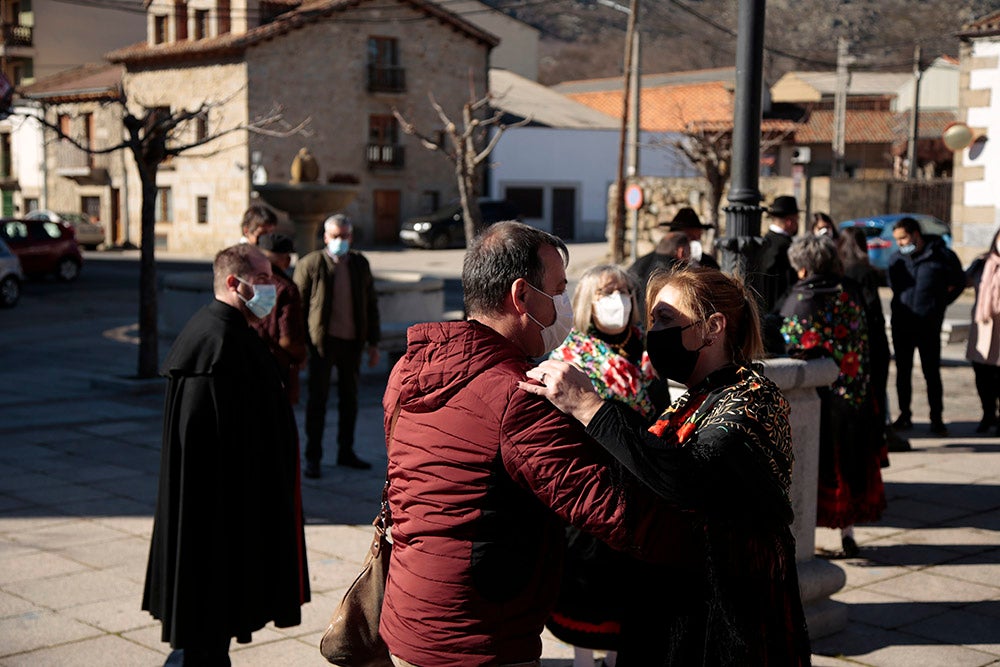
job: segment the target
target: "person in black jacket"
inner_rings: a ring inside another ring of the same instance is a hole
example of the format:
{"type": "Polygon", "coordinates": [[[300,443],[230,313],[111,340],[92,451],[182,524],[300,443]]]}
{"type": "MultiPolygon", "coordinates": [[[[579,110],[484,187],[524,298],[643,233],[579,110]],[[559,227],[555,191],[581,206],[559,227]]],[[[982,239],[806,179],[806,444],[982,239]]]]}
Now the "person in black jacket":
{"type": "Polygon", "coordinates": [[[941,350],[940,333],[946,309],[961,293],[967,283],[959,258],[936,236],[924,236],[916,219],[905,216],[894,225],[893,234],[899,249],[890,259],[887,277],[892,292],[891,309],[891,331],[897,369],[896,384],[900,414],[893,424],[898,431],[912,428],[911,398],[912,394],[911,380],[914,349],[919,351],[922,370],[927,386],[931,434],[943,436],[948,434],[943,419],[943,390],[940,370],[941,350]]]}
{"type": "Polygon", "coordinates": [[[778,196],[767,211],[772,220],[764,237],[759,263],[762,276],[761,287],[761,310],[763,314],[776,312],[781,306],[792,285],[798,280],[796,273],[791,267],[787,253],[790,246],[799,229],[798,219],[801,212],[793,196],[778,196]]]}
{"type": "Polygon", "coordinates": [[[176,339],[162,367],[167,383],[159,485],[142,607],[162,623],[162,639],[174,648],[167,665],[229,666],[228,650],[233,636],[241,643],[251,642],[251,633],[271,622],[282,628],[300,624],[300,606],[310,599],[298,472],[298,440],[292,407],[285,396],[279,368],[267,346],[248,324],[268,314],[275,302],[270,263],[253,244],[238,244],[220,252],[214,261],[214,300],[195,314],[176,339]]]}

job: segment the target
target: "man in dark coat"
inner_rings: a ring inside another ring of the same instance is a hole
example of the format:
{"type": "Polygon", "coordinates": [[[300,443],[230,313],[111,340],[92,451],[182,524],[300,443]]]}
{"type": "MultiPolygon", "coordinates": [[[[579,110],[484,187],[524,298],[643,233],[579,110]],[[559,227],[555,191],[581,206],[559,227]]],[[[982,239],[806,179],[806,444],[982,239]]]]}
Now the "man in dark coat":
{"type": "Polygon", "coordinates": [[[798,218],[800,213],[795,198],[791,196],[778,196],[767,211],[772,220],[764,237],[760,258],[760,269],[762,276],[762,305],[761,312],[765,314],[775,312],[780,308],[792,285],[796,283],[798,278],[788,259],[788,249],[798,231],[798,218]]]}
{"type": "Polygon", "coordinates": [[[941,436],[947,435],[947,428],[943,421],[943,387],[940,373],[941,353],[940,333],[946,309],[962,292],[966,283],[960,260],[938,237],[923,235],[917,220],[905,216],[894,225],[893,234],[899,250],[890,257],[886,278],[892,291],[891,310],[891,331],[897,370],[896,384],[900,414],[892,426],[900,430],[912,428],[911,411],[912,386],[911,381],[914,349],[919,351],[922,370],[927,388],[931,433],[941,436]]]}
{"type": "Polygon", "coordinates": [[[232,637],[243,643],[251,641],[251,633],[272,621],[280,628],[300,624],[300,605],[310,600],[298,475],[297,433],[289,401],[285,397],[279,371],[266,345],[247,324],[250,319],[265,316],[275,301],[269,262],[252,244],[241,244],[220,251],[214,262],[215,301],[198,311],[181,332],[162,366],[167,385],[159,488],[142,607],[162,622],[162,638],[175,649],[168,664],[229,665],[228,649],[232,637]]]}
{"type": "Polygon", "coordinates": [[[358,409],[358,387],[362,355],[367,347],[368,367],[377,366],[379,361],[378,345],[381,334],[377,296],[369,263],[362,253],[351,248],[354,227],[346,216],[337,213],[324,222],[324,248],[311,252],[297,262],[293,278],[300,292],[306,315],[309,357],[308,368],[308,393],[306,409],[306,439],[304,476],[311,478],[320,478],[324,433],[332,369],[337,368],[338,420],[338,465],[362,470],[371,468],[371,464],[355,455],[354,435],[358,409]]]}

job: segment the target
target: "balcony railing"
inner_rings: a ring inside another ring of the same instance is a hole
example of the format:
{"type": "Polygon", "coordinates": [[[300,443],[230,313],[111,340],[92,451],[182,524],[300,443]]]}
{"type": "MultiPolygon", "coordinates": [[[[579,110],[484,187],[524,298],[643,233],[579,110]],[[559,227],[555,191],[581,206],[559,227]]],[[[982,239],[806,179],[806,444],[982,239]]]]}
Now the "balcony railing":
{"type": "Polygon", "coordinates": [[[404,92],[406,89],[405,76],[405,69],[398,66],[368,65],[368,92],[404,92]]]}
{"type": "Polygon", "coordinates": [[[0,26],[0,34],[4,46],[16,46],[31,47],[33,42],[33,27],[15,24],[5,23],[0,26]]]}
{"type": "Polygon", "coordinates": [[[366,156],[369,169],[384,168],[394,168],[398,169],[404,167],[404,147],[399,145],[391,144],[367,144],[366,156]]]}

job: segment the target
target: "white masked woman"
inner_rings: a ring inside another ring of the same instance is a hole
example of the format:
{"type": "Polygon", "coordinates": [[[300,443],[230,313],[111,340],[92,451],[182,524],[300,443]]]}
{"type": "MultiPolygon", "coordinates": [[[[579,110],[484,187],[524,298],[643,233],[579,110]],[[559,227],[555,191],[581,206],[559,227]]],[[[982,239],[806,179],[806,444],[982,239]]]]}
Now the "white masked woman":
{"type": "MultiPolygon", "coordinates": [[[[638,325],[639,320],[634,279],[622,268],[612,265],[599,265],[589,269],[581,276],[573,296],[574,327],[562,345],[550,354],[550,358],[571,363],[585,371],[599,396],[625,403],[648,421],[664,406],[667,396],[665,385],[656,378],[644,349],[643,337],[638,325]]],[[[614,667],[623,603],[623,575],[636,567],[632,559],[611,549],[594,537],[568,526],[566,559],[559,600],[547,626],[556,637],[575,646],[574,667],[594,665],[593,649],[608,651],[603,664],[614,667]]]]}

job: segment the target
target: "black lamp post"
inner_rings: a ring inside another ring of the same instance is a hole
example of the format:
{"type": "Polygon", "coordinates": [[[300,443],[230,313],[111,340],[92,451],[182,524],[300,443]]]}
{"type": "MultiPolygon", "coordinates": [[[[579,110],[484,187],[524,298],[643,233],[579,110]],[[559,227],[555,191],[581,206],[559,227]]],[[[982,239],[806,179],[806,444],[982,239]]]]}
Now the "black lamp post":
{"type": "Polygon", "coordinates": [[[741,275],[749,286],[760,292],[756,263],[761,241],[762,196],[759,189],[760,135],[762,108],[761,98],[764,26],[766,0],[740,0],[739,5],[733,139],[732,144],[731,184],[728,197],[729,203],[724,209],[726,216],[726,235],[718,241],[723,270],[741,275]]]}

